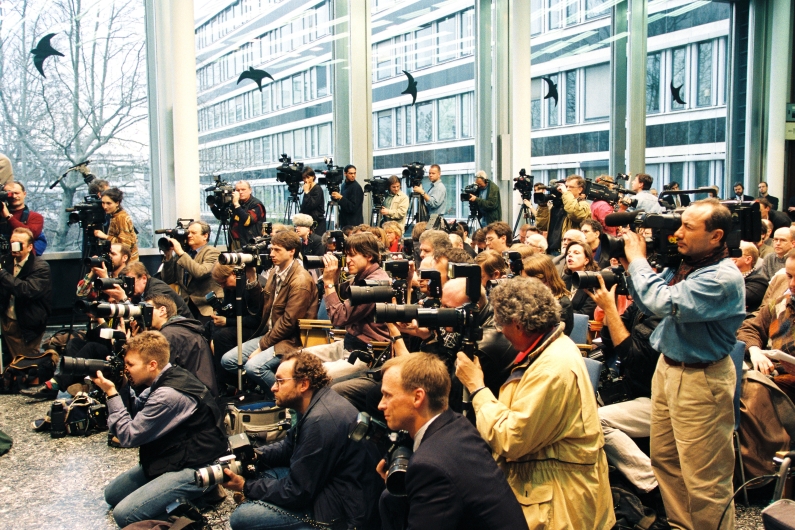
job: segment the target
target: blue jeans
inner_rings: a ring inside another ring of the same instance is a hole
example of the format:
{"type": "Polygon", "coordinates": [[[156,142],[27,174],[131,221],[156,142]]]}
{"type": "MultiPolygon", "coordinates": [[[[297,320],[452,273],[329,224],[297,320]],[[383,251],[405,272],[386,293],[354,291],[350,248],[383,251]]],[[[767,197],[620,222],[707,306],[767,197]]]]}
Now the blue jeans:
{"type": "MultiPolygon", "coordinates": [[[[251,500],[237,507],[230,517],[230,524],[233,530],[241,529],[250,530],[264,530],[269,529],[288,530],[315,530],[316,528],[300,519],[313,519],[311,508],[300,511],[285,509],[263,501],[251,500]]],[[[277,479],[285,478],[289,473],[289,468],[279,467],[264,472],[261,476],[277,479]]]]}
{"type": "MultiPolygon", "coordinates": [[[[243,343],[242,348],[242,357],[245,368],[246,376],[263,390],[269,392],[275,383],[275,372],[281,362],[281,358],[275,356],[274,347],[271,347],[263,351],[250,360],[250,356],[259,346],[259,341],[261,337],[257,337],[243,343]]],[[[237,348],[233,348],[224,354],[221,359],[221,364],[224,369],[232,373],[236,373],[238,355],[237,348]]]]}
{"type": "Polygon", "coordinates": [[[167,516],[166,507],[178,499],[193,500],[201,496],[213,486],[202,488],[194,484],[194,468],[186,468],[179,471],[169,472],[150,480],[145,477],[142,467],[138,465],[123,473],[111,481],[105,489],[105,500],[113,509],[113,516],[117,524],[122,528],[134,522],[151,519],[166,520],[167,516]]]}

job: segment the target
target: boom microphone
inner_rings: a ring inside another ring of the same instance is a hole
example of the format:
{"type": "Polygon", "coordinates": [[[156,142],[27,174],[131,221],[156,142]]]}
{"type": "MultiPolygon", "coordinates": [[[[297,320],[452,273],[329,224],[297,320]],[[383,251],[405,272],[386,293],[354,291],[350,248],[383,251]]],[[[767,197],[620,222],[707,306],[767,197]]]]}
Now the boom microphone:
{"type": "Polygon", "coordinates": [[[624,226],[630,224],[634,221],[638,214],[642,213],[644,210],[636,210],[631,212],[621,212],[609,214],[605,216],[605,225],[608,227],[615,227],[624,226]]]}

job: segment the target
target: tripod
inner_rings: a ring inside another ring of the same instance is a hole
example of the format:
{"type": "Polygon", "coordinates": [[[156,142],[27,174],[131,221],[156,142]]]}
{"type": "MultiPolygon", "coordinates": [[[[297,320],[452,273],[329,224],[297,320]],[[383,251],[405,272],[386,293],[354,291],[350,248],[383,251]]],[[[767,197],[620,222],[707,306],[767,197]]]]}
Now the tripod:
{"type": "Polygon", "coordinates": [[[428,211],[423,197],[420,193],[412,192],[410,199],[410,206],[406,217],[407,223],[405,227],[406,232],[410,233],[413,227],[413,225],[419,222],[428,222],[428,211]]]}
{"type": "Polygon", "coordinates": [[[327,231],[336,230],[339,228],[339,206],[338,202],[334,200],[330,200],[327,205],[325,216],[327,225],[326,228],[327,231]]]}
{"type": "Polygon", "coordinates": [[[382,217],[381,210],[383,207],[384,197],[379,195],[375,195],[371,196],[372,206],[370,218],[370,226],[375,227],[380,227],[382,221],[382,217]]]}
{"type": "Polygon", "coordinates": [[[513,232],[514,236],[515,236],[520,225],[520,221],[524,219],[524,224],[535,224],[535,217],[530,208],[525,204],[523,199],[520,210],[517,216],[515,224],[513,228],[513,232]]]}
{"type": "Polygon", "coordinates": [[[300,211],[300,207],[298,199],[298,194],[291,191],[290,196],[285,207],[285,212],[283,221],[286,225],[291,223],[292,216],[300,211]]]}
{"type": "Polygon", "coordinates": [[[481,223],[478,217],[478,210],[477,206],[470,202],[469,205],[470,212],[467,221],[467,229],[470,236],[474,235],[475,232],[482,227],[481,223]]]}
{"type": "Polygon", "coordinates": [[[229,219],[228,210],[225,210],[223,214],[220,219],[220,225],[216,234],[215,240],[213,246],[218,246],[218,240],[221,233],[224,232],[225,236],[224,239],[227,246],[227,250],[232,250],[231,239],[229,231],[229,219]]]}

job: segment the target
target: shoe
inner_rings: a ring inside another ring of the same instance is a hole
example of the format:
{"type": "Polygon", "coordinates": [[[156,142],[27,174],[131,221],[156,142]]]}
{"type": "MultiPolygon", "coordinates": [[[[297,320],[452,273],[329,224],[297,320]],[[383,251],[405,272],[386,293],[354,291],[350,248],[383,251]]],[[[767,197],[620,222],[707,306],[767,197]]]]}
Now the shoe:
{"type": "Polygon", "coordinates": [[[21,389],[20,393],[24,395],[35,399],[44,400],[54,400],[58,394],[58,390],[50,387],[44,384],[33,387],[30,387],[25,389],[21,389]]]}
{"type": "Polygon", "coordinates": [[[37,419],[32,422],[31,426],[35,432],[42,432],[49,431],[51,427],[50,419],[46,416],[45,418],[37,419]]]}

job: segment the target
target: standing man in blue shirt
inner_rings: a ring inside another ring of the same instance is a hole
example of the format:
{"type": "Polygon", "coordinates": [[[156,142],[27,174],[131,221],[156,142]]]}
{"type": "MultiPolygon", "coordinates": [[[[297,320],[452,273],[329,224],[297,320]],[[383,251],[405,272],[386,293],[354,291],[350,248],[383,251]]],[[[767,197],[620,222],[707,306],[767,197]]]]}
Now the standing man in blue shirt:
{"type": "Polygon", "coordinates": [[[413,189],[414,192],[420,194],[426,203],[429,215],[439,214],[443,215],[445,211],[446,189],[441,180],[441,170],[439,164],[434,164],[429,167],[428,177],[431,183],[431,186],[426,193],[421,186],[415,186],[413,189]]]}
{"type": "MultiPolygon", "coordinates": [[[[684,259],[674,274],[656,274],[646,259],[645,240],[633,231],[624,236],[626,260],[622,260],[630,275],[629,290],[635,302],[644,314],[657,316],[663,319],[650,337],[651,346],[660,353],[652,383],[651,450],[652,463],[671,527],[692,529],[713,528],[733,494],[734,453],[732,439],[734,422],[733,401],[736,378],[734,365],[729,355],[736,342],[735,334],[745,316],[744,278],[728,257],[726,238],[731,226],[731,213],[717,199],[705,199],[691,204],[682,214],[680,227],[676,232],[678,250],[684,259]]],[[[725,513],[721,528],[734,528],[733,504],[725,513]]]]}

